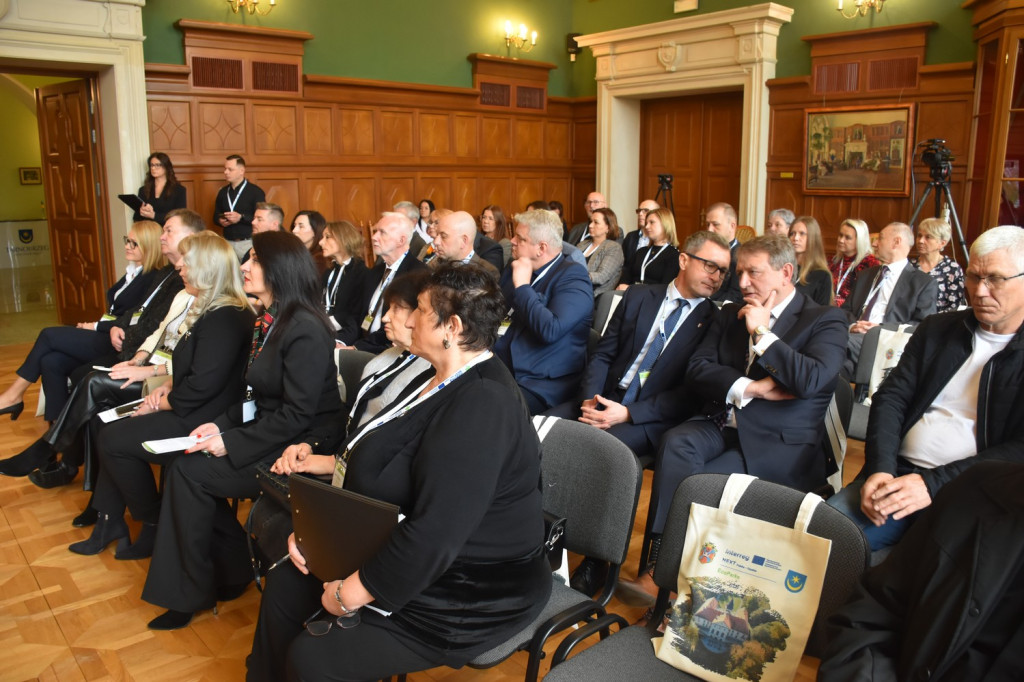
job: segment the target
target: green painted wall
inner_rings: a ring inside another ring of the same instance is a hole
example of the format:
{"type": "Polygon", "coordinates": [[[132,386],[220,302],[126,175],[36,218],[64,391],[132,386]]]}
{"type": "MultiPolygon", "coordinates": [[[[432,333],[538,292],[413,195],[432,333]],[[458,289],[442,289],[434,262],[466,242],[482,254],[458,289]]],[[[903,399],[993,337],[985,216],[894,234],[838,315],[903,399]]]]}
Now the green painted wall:
{"type": "MultiPolygon", "coordinates": [[[[147,38],[144,47],[146,61],[181,64],[184,60],[181,34],[172,24],[181,18],[303,30],[316,36],[307,43],[304,68],[306,73],[466,87],[471,85],[471,68],[466,55],[476,52],[507,55],[502,34],[504,19],[522,22],[539,32],[539,46],[522,57],[556,64],[551,74],[549,93],[556,96],[587,96],[596,93],[594,60],[587,49],[571,64],[564,48],[567,33],[591,33],[758,4],[760,0],[700,0],[697,12],[675,15],[673,0],[373,0],[278,0],[278,7],[267,17],[232,14],[226,2],[211,0],[149,0],[143,10],[143,23],[147,38]]],[[[778,77],[810,74],[810,51],[802,36],[927,21],[941,24],[930,34],[927,63],[973,61],[976,51],[971,37],[970,12],[960,8],[962,0],[889,0],[881,14],[851,20],[843,19],[835,9],[834,0],[791,0],[781,3],[796,9],[791,23],[782,28],[779,43],[778,77]]]]}
{"type": "Polygon", "coordinates": [[[0,100],[8,104],[0,108],[0,149],[4,150],[0,157],[0,220],[40,219],[45,217],[43,208],[44,194],[42,185],[20,185],[18,167],[40,167],[41,163],[37,123],[34,106],[30,107],[25,105],[16,85],[5,78],[0,78],[0,100]]]}

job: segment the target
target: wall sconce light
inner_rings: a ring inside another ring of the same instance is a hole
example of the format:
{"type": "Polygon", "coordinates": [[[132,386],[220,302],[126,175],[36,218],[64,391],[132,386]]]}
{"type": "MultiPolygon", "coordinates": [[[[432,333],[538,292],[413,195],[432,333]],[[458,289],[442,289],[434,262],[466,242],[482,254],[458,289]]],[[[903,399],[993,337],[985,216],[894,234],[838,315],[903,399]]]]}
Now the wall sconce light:
{"type": "Polygon", "coordinates": [[[886,0],[854,0],[852,3],[852,13],[847,13],[844,9],[844,0],[837,0],[837,9],[845,19],[852,19],[858,16],[866,16],[870,9],[874,9],[876,13],[880,13],[886,0]]]}
{"type": "Polygon", "coordinates": [[[522,52],[530,52],[536,44],[537,40],[537,31],[530,32],[525,24],[521,23],[516,33],[513,29],[512,21],[505,20],[505,40],[507,48],[511,49],[512,44],[522,52]]]}
{"type": "Polygon", "coordinates": [[[248,14],[257,14],[260,16],[268,15],[276,5],[276,0],[269,0],[269,5],[260,6],[260,0],[227,0],[227,1],[233,12],[237,14],[242,10],[247,10],[248,14]]]}

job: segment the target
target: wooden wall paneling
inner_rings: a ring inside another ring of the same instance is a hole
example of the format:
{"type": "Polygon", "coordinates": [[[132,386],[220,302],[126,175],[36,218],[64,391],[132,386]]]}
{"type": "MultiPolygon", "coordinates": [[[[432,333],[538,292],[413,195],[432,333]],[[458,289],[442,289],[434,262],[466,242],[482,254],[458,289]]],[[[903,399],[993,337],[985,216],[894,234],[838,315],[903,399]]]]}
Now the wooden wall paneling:
{"type": "Polygon", "coordinates": [[[585,120],[575,122],[573,126],[573,143],[572,156],[574,160],[578,162],[589,163],[596,162],[596,121],[589,121],[585,120]]]}
{"type": "Polygon", "coordinates": [[[803,164],[805,115],[803,108],[779,108],[773,110],[770,120],[769,150],[770,164],[792,164],[802,169],[803,164]]]}
{"type": "Polygon", "coordinates": [[[480,161],[484,163],[494,163],[505,162],[512,158],[511,133],[511,123],[508,117],[482,116],[480,121],[481,133],[480,161]]]}
{"type": "Polygon", "coordinates": [[[542,161],[544,157],[544,121],[537,119],[531,119],[515,118],[513,126],[513,141],[514,157],[520,161],[542,161]]]}
{"type": "Polygon", "coordinates": [[[777,173],[769,172],[769,176],[767,192],[767,213],[776,208],[787,208],[799,214],[803,209],[804,201],[800,178],[780,178],[777,173]]]}
{"type": "Polygon", "coordinates": [[[640,194],[642,198],[654,198],[659,186],[657,175],[673,174],[673,201],[678,235],[683,236],[695,230],[705,203],[702,196],[702,159],[709,142],[697,143],[705,133],[702,122],[703,110],[702,97],[688,96],[644,101],[641,106],[640,194]]]}
{"type": "Polygon", "coordinates": [[[452,181],[450,175],[422,175],[416,183],[414,197],[409,200],[417,203],[423,199],[428,199],[432,201],[436,208],[449,208],[453,210],[472,210],[452,203],[452,181]]]}
{"type": "Polygon", "coordinates": [[[418,199],[415,193],[415,178],[410,175],[408,176],[386,176],[382,178],[380,182],[381,196],[380,207],[381,211],[388,211],[392,210],[395,204],[401,201],[410,201],[415,203],[418,199]]]}
{"type": "Polygon", "coordinates": [[[738,209],[740,166],[742,137],[739,133],[742,129],[742,92],[717,95],[703,98],[702,119],[702,138],[704,145],[700,175],[704,178],[700,203],[703,209],[717,201],[726,201],[738,209]]]}
{"type": "MultiPolygon", "coordinates": [[[[320,175],[312,176],[304,174],[300,182],[300,202],[295,210],[315,210],[320,212],[329,222],[341,219],[335,211],[336,206],[334,180],[330,175],[320,175]]],[[[286,220],[291,220],[295,212],[286,217],[286,220]]]]}
{"type": "Polygon", "coordinates": [[[507,215],[522,209],[515,207],[513,195],[511,191],[511,183],[509,177],[485,177],[478,178],[479,193],[477,202],[481,208],[486,205],[499,205],[507,215]]]}
{"type": "Polygon", "coordinates": [[[455,141],[454,145],[456,156],[461,157],[475,158],[478,154],[479,144],[479,117],[475,115],[462,115],[456,114],[454,118],[455,141]]]}
{"type": "Polygon", "coordinates": [[[200,130],[200,155],[219,158],[235,153],[246,154],[249,150],[247,143],[246,105],[239,103],[200,100],[197,104],[200,130]]]}
{"type": "Polygon", "coordinates": [[[376,152],[376,130],[374,112],[369,109],[346,108],[338,109],[336,117],[338,121],[337,129],[339,137],[338,147],[342,155],[349,156],[373,156],[376,152]]]}
{"type": "Polygon", "coordinates": [[[301,131],[303,153],[311,155],[332,153],[334,137],[333,132],[333,117],[331,107],[327,106],[302,106],[302,119],[303,123],[301,131]]]}
{"type": "Polygon", "coordinates": [[[548,201],[555,200],[560,201],[563,205],[565,212],[569,211],[568,203],[570,199],[570,184],[568,179],[563,177],[546,177],[544,183],[543,198],[548,201]]]}
{"type": "Polygon", "coordinates": [[[149,100],[148,105],[148,110],[151,150],[156,151],[163,151],[173,158],[176,153],[191,156],[193,152],[191,116],[189,101],[159,100],[149,100]]]}
{"type": "MultiPolygon", "coordinates": [[[[222,232],[222,228],[213,222],[213,218],[216,196],[219,191],[226,183],[221,173],[219,177],[212,174],[200,174],[196,181],[196,188],[197,192],[194,198],[194,209],[207,221],[207,225],[218,232],[222,232]]],[[[260,183],[256,183],[265,189],[260,183]]]]}
{"type": "Polygon", "coordinates": [[[252,176],[252,180],[264,190],[267,202],[277,204],[282,208],[287,222],[300,209],[300,202],[299,179],[289,174],[274,172],[261,172],[257,175],[249,172],[246,177],[252,176]]]}
{"type": "Polygon", "coordinates": [[[477,217],[486,203],[481,203],[478,199],[477,178],[474,176],[457,176],[452,179],[451,207],[457,206],[477,217]]]}
{"type": "MultiPolygon", "coordinates": [[[[193,210],[199,210],[195,207],[203,205],[197,203],[196,186],[196,182],[191,179],[187,179],[179,177],[179,182],[186,191],[186,207],[193,210]]],[[[212,212],[209,218],[203,215],[204,219],[208,220],[212,219],[212,212]]]]}
{"type": "Polygon", "coordinates": [[[380,112],[379,119],[379,155],[411,158],[414,152],[413,134],[414,126],[413,120],[414,116],[412,111],[385,110],[380,112]]]}
{"type": "Polygon", "coordinates": [[[293,104],[272,105],[254,104],[252,108],[253,116],[253,149],[258,154],[280,154],[295,155],[298,150],[297,143],[297,106],[293,104]]]}
{"type": "Polygon", "coordinates": [[[549,200],[544,191],[544,180],[542,177],[518,176],[514,179],[515,192],[513,202],[511,206],[512,213],[524,210],[530,202],[538,200],[549,200]]]}
{"type": "Polygon", "coordinates": [[[570,137],[571,127],[570,122],[562,120],[554,121],[543,121],[544,129],[544,158],[551,161],[567,161],[571,159],[570,150],[570,137]]]}
{"type": "Polygon", "coordinates": [[[348,175],[336,178],[335,182],[336,192],[335,215],[337,219],[349,220],[357,225],[365,225],[376,221],[380,213],[378,209],[378,179],[371,174],[362,176],[348,175]]]}
{"type": "Polygon", "coordinates": [[[418,116],[418,136],[419,140],[418,149],[420,155],[430,157],[447,157],[452,155],[452,124],[451,117],[447,114],[421,112],[418,116]]]}

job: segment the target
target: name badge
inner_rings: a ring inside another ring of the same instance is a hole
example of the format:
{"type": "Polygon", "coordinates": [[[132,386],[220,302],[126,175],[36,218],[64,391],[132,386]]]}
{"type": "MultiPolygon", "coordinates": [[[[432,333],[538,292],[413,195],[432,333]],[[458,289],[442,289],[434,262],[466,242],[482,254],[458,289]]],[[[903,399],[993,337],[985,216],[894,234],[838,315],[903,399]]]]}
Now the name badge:
{"type": "Polygon", "coordinates": [[[134,313],[133,313],[131,317],[129,326],[135,326],[139,321],[143,312],[139,311],[134,313]]]}
{"type": "Polygon", "coordinates": [[[115,316],[108,314],[103,314],[100,320],[102,322],[110,321],[114,321],[117,319],[115,316]]]}
{"type": "Polygon", "coordinates": [[[329,316],[329,319],[335,331],[339,331],[341,329],[341,325],[338,322],[334,317],[329,316]]]}
{"type": "Polygon", "coordinates": [[[242,413],[243,423],[248,423],[256,419],[256,402],[253,400],[246,400],[242,406],[242,413]]]}
{"type": "Polygon", "coordinates": [[[171,362],[172,356],[167,350],[158,350],[149,358],[149,363],[155,365],[166,365],[171,362]]]}
{"type": "Polygon", "coordinates": [[[365,332],[369,332],[370,329],[373,323],[374,317],[372,314],[368,314],[364,319],[361,325],[361,329],[365,332]]]}
{"type": "Polygon", "coordinates": [[[643,387],[649,377],[651,372],[648,370],[639,372],[639,378],[640,386],[643,387]]]}
{"type": "Polygon", "coordinates": [[[510,326],[510,321],[506,319],[501,322],[499,326],[498,333],[499,337],[503,336],[508,330],[510,326]]]}
{"type": "Polygon", "coordinates": [[[333,487],[342,488],[347,470],[347,465],[342,457],[337,457],[331,483],[333,487]]]}

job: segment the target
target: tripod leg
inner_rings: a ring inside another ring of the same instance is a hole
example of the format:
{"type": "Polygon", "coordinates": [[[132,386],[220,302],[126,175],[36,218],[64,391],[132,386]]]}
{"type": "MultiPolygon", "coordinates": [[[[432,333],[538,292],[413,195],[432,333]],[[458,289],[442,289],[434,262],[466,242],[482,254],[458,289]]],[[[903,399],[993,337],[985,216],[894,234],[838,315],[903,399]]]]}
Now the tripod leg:
{"type": "MultiPolygon", "coordinates": [[[[926,188],[912,215],[908,224],[912,226],[916,224],[916,220],[927,198],[933,189],[934,183],[929,183],[926,188]]],[[[938,209],[935,214],[938,215],[938,209]]]]}
{"type": "Polygon", "coordinates": [[[948,184],[943,182],[942,187],[943,193],[947,200],[950,210],[951,222],[956,231],[956,235],[963,251],[965,263],[969,265],[969,253],[959,219],[953,198],[948,184]]]}

